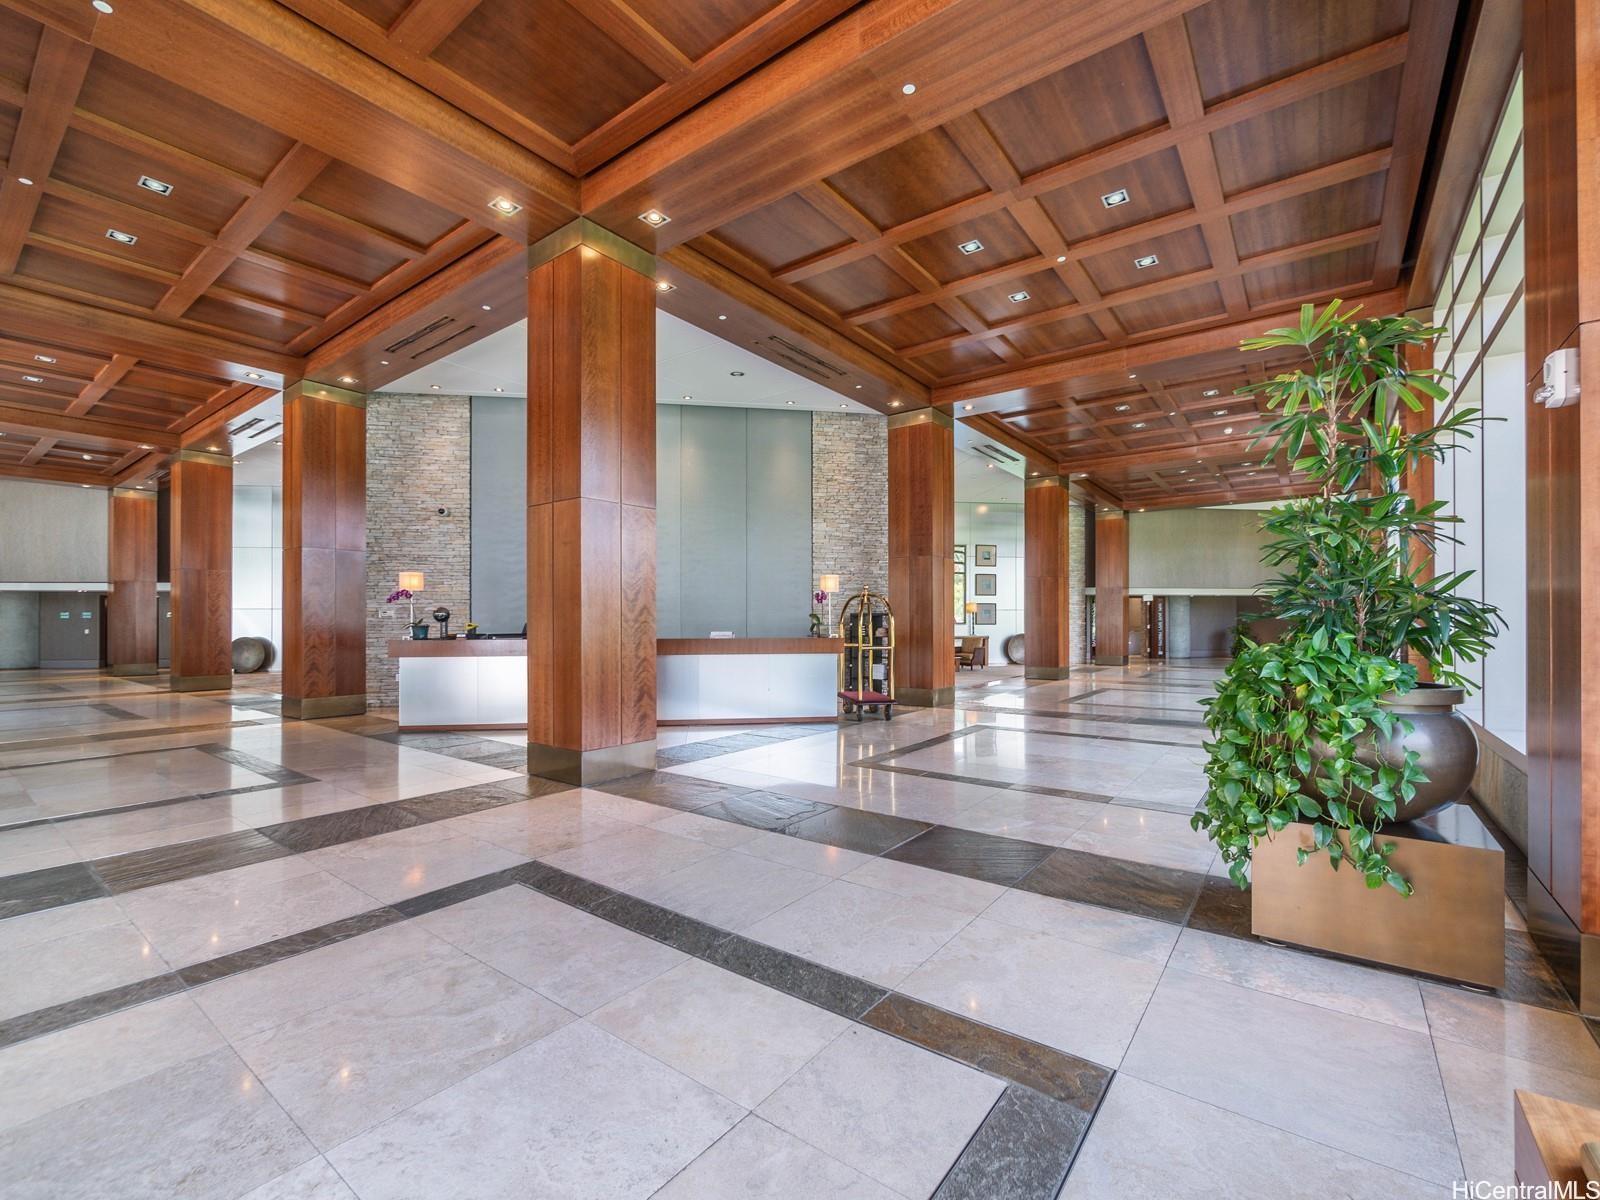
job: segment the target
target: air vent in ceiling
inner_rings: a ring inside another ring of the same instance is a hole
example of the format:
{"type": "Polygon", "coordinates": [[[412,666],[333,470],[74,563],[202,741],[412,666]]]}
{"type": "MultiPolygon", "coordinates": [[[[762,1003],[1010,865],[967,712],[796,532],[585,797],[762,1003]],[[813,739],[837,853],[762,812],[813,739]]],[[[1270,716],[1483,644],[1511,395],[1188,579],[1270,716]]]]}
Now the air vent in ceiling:
{"type": "Polygon", "coordinates": [[[1019,456],[1001,447],[988,443],[973,447],[975,452],[1002,464],[1008,464],[1022,461],[1019,456]]]}
{"type": "Polygon", "coordinates": [[[388,353],[398,353],[418,341],[425,339],[451,325],[456,323],[454,317],[444,316],[389,345],[385,348],[388,353]]]}
{"type": "Polygon", "coordinates": [[[789,363],[796,369],[814,378],[827,382],[844,378],[848,373],[845,369],[823,359],[802,347],[778,335],[771,335],[755,344],[789,363]]]}

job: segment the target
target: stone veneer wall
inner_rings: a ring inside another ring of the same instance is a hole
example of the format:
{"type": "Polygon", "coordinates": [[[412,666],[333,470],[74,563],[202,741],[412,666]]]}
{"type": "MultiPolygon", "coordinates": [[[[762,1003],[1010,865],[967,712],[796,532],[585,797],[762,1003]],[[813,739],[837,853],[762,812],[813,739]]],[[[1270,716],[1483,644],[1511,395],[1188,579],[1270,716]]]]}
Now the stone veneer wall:
{"type": "Polygon", "coordinates": [[[471,579],[471,406],[469,396],[373,394],[367,398],[367,554],[366,567],[368,704],[373,707],[395,707],[398,701],[396,664],[386,655],[388,639],[408,636],[405,604],[385,605],[401,570],[423,570],[427,585],[418,598],[419,619],[441,604],[451,610],[451,630],[461,631],[470,612],[471,579]]]}
{"type": "MultiPolygon", "coordinates": [[[[864,586],[883,595],[888,591],[888,444],[886,419],[879,415],[815,412],[812,418],[812,587],[823,573],[840,574],[842,596],[857,592],[864,586]]],[[[834,617],[838,616],[840,598],[834,598],[834,617]]]]}
{"type": "Polygon", "coordinates": [[[1086,593],[1087,531],[1088,510],[1082,503],[1074,503],[1069,506],[1069,618],[1070,624],[1069,663],[1080,664],[1087,662],[1087,597],[1086,593]]]}

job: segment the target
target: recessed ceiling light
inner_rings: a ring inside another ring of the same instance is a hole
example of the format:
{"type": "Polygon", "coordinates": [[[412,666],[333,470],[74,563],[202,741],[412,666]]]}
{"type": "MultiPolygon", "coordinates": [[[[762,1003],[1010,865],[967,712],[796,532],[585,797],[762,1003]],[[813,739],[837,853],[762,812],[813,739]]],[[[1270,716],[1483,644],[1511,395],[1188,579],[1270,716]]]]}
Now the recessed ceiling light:
{"type": "Polygon", "coordinates": [[[1157,255],[1153,254],[1149,254],[1136,257],[1133,262],[1136,269],[1146,269],[1158,265],[1159,259],[1157,255]]]}
{"type": "Polygon", "coordinates": [[[658,280],[655,286],[657,291],[661,293],[669,292],[676,289],[674,288],[677,286],[665,280],[658,280]]]}
{"type": "Polygon", "coordinates": [[[726,314],[719,314],[717,319],[720,321],[725,321],[727,318],[726,314]]]}
{"type": "Polygon", "coordinates": [[[1067,261],[1067,257],[1065,254],[1057,255],[1056,262],[1059,264],[1065,263],[1067,261]]]}
{"type": "Polygon", "coordinates": [[[258,380],[264,378],[261,373],[254,371],[245,371],[244,374],[247,379],[258,380]]]}
{"type": "Polygon", "coordinates": [[[136,244],[138,240],[137,236],[115,229],[108,229],[105,235],[108,239],[130,246],[136,244]]]}
{"type": "Polygon", "coordinates": [[[1230,427],[1224,427],[1222,431],[1224,435],[1228,435],[1233,433],[1233,427],[1229,426],[1230,427]]]}
{"type": "Polygon", "coordinates": [[[1209,398],[1214,397],[1220,394],[1219,389],[1211,388],[1203,391],[1202,393],[1203,397],[1209,398]]]}
{"type": "Polygon", "coordinates": [[[1138,377],[1136,373],[1129,373],[1127,377],[1131,380],[1136,379],[1138,377]]]}
{"type": "Polygon", "coordinates": [[[114,10],[112,4],[107,0],[91,0],[91,6],[98,11],[104,14],[111,15],[114,10]]]}
{"type": "Polygon", "coordinates": [[[1217,416],[1222,416],[1226,415],[1227,411],[1226,409],[1217,409],[1212,411],[1212,415],[1217,416]]]}
{"type": "Polygon", "coordinates": [[[694,397],[686,393],[681,399],[686,402],[692,401],[694,397]]]}
{"type": "Polygon", "coordinates": [[[24,186],[33,186],[34,182],[32,178],[22,176],[18,176],[17,181],[24,186]]]}
{"type": "Polygon", "coordinates": [[[490,201],[488,205],[491,209],[501,215],[509,216],[521,211],[522,205],[506,197],[500,196],[490,201]]]}
{"type": "Polygon", "coordinates": [[[80,487],[85,488],[89,488],[91,485],[84,483],[85,484],[80,484],[80,487]]]}
{"type": "Polygon", "coordinates": [[[859,383],[855,385],[854,384],[855,390],[861,390],[865,386],[859,383]]]}
{"type": "Polygon", "coordinates": [[[670,222],[670,218],[659,210],[652,208],[639,215],[639,219],[648,225],[658,228],[670,222]]]}
{"type": "Polygon", "coordinates": [[[82,459],[85,461],[93,461],[93,455],[86,453],[81,455],[82,459]]]}
{"type": "Polygon", "coordinates": [[[429,384],[430,390],[440,390],[442,385],[434,384],[429,384]]]}
{"type": "Polygon", "coordinates": [[[737,370],[734,370],[729,373],[731,377],[735,377],[736,378],[745,376],[745,372],[737,370]]]}
{"type": "Polygon", "coordinates": [[[970,239],[959,244],[958,249],[965,255],[970,255],[982,251],[984,248],[982,241],[975,239],[970,239]]]}
{"type": "Polygon", "coordinates": [[[910,82],[903,84],[901,90],[904,95],[909,96],[914,94],[917,89],[917,84],[910,82]]]}
{"type": "Polygon", "coordinates": [[[219,452],[221,448],[215,445],[211,445],[207,447],[208,451],[213,452],[219,452]]]}
{"type": "Polygon", "coordinates": [[[153,446],[149,444],[141,444],[139,448],[142,450],[152,450],[153,446]]]}
{"type": "Polygon", "coordinates": [[[339,376],[339,382],[343,384],[352,384],[356,382],[356,378],[349,376],[339,376]]]}
{"type": "Polygon", "coordinates": [[[483,311],[492,311],[492,306],[488,304],[484,304],[480,306],[483,311]]]}
{"type": "Polygon", "coordinates": [[[842,409],[846,409],[848,407],[846,403],[842,403],[838,406],[842,409]]]}
{"type": "Polygon", "coordinates": [[[964,411],[970,411],[973,409],[973,405],[970,402],[964,405],[964,411]]]}
{"type": "Polygon", "coordinates": [[[1131,404],[1123,403],[1115,406],[1113,411],[1120,412],[1128,412],[1131,408],[1131,404]]]}
{"type": "Polygon", "coordinates": [[[42,384],[44,381],[43,377],[30,374],[24,374],[22,378],[24,382],[36,384],[42,384]]]}
{"type": "Polygon", "coordinates": [[[1146,427],[1147,422],[1135,422],[1131,427],[1137,430],[1138,429],[1142,429],[1146,427]]]}
{"type": "Polygon", "coordinates": [[[1026,291],[1018,291],[1008,295],[1008,300],[1013,303],[1019,303],[1024,302],[1030,299],[1030,294],[1026,291]]]}
{"type": "Polygon", "coordinates": [[[162,196],[170,196],[174,189],[172,184],[142,174],[137,181],[139,187],[146,190],[162,196]]]}
{"type": "Polygon", "coordinates": [[[1130,195],[1126,189],[1117,189],[1101,196],[1101,204],[1108,209],[1123,205],[1130,201],[1130,195]]]}
{"type": "Polygon", "coordinates": [[[38,354],[35,354],[34,357],[36,361],[48,364],[53,364],[57,362],[56,357],[38,354]]]}
{"type": "Polygon", "coordinates": [[[902,405],[902,401],[898,399],[890,400],[890,407],[898,408],[902,405]]]}
{"type": "Polygon", "coordinates": [[[789,400],[784,403],[789,406],[793,406],[796,402],[792,400],[789,400]]]}
{"type": "Polygon", "coordinates": [[[388,360],[380,360],[380,365],[390,365],[388,360]]]}

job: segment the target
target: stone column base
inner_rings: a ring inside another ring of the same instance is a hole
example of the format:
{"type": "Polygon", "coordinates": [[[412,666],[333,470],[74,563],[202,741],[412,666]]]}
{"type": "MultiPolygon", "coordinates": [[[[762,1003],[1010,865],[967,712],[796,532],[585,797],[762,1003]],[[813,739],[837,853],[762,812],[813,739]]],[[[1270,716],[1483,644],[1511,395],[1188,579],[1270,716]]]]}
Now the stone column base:
{"type": "Polygon", "coordinates": [[[654,738],[629,744],[582,751],[530,742],[528,746],[528,770],[531,775],[577,786],[589,786],[656,769],[656,743],[654,738]]]}
{"type": "Polygon", "coordinates": [[[171,675],[170,680],[170,691],[181,692],[231,690],[233,679],[232,673],[222,675],[194,676],[171,675]]]}
{"type": "Polygon", "coordinates": [[[1094,659],[1095,665],[1102,666],[1126,666],[1128,662],[1127,655],[1096,655],[1094,659]]]}
{"type": "Polygon", "coordinates": [[[1051,680],[1059,680],[1068,678],[1070,668],[1066,666],[1025,666],[1024,679],[1051,680]]]}
{"type": "Polygon", "coordinates": [[[153,675],[159,673],[159,666],[155,663],[135,663],[131,664],[116,664],[109,667],[109,673],[115,676],[138,676],[153,675]]]}
{"type": "Polygon", "coordinates": [[[348,716],[361,715],[367,711],[367,698],[365,693],[343,696],[291,698],[285,696],[280,709],[284,717],[292,719],[309,720],[348,716]]]}

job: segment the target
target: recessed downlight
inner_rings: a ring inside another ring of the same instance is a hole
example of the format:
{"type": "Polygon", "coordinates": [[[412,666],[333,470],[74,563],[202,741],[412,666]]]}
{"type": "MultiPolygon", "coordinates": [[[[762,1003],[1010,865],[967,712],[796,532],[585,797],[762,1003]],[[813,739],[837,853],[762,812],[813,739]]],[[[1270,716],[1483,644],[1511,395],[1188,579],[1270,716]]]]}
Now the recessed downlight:
{"type": "Polygon", "coordinates": [[[1211,388],[1203,391],[1202,393],[1203,397],[1210,398],[1215,397],[1220,394],[1219,389],[1211,388]]]}
{"type": "Polygon", "coordinates": [[[153,445],[149,444],[140,444],[140,449],[143,450],[148,451],[153,449],[153,445]]]}
{"type": "Polygon", "coordinates": [[[25,374],[21,377],[24,382],[35,384],[40,384],[44,383],[43,377],[30,374],[25,374]]]}
{"type": "Polygon", "coordinates": [[[142,174],[137,181],[138,186],[143,189],[162,196],[170,196],[174,189],[174,185],[142,174]]]}
{"type": "Polygon", "coordinates": [[[81,455],[82,459],[85,461],[93,461],[93,455],[86,453],[81,455]]]}
{"type": "Polygon", "coordinates": [[[261,373],[254,371],[245,371],[244,374],[246,379],[259,380],[264,377],[261,373]]]}
{"type": "Polygon", "coordinates": [[[681,397],[682,401],[686,402],[690,402],[695,398],[690,394],[686,394],[681,397]]]}
{"type": "Polygon", "coordinates": [[[965,255],[969,255],[981,252],[984,248],[983,243],[977,239],[970,239],[959,244],[958,249],[965,255]]]}
{"type": "Polygon", "coordinates": [[[1127,378],[1134,381],[1138,377],[1136,373],[1129,373],[1127,378]]]}
{"type": "Polygon", "coordinates": [[[116,229],[107,229],[105,236],[109,239],[125,245],[131,246],[136,244],[138,240],[138,236],[116,229]]]}
{"type": "Polygon", "coordinates": [[[480,307],[482,311],[492,311],[492,306],[488,304],[482,304],[480,307]]]}
{"type": "Polygon", "coordinates": [[[441,390],[441,385],[435,384],[430,384],[429,386],[430,390],[441,390]]]}
{"type": "Polygon", "coordinates": [[[1152,254],[1135,257],[1133,263],[1136,269],[1146,269],[1158,265],[1159,259],[1157,255],[1152,254]]]}
{"type": "Polygon", "coordinates": [[[23,176],[18,176],[17,179],[18,183],[24,186],[33,186],[34,182],[32,178],[23,176]]]}
{"type": "Polygon", "coordinates": [[[973,407],[972,403],[968,403],[964,405],[964,411],[972,411],[973,407]]]}
{"type": "Polygon", "coordinates": [[[745,372],[738,370],[734,370],[729,373],[731,377],[737,378],[745,376],[745,372]]]}
{"type": "Polygon", "coordinates": [[[1135,422],[1131,427],[1137,430],[1146,428],[1147,424],[1146,422],[1135,422]]]}
{"type": "Polygon", "coordinates": [[[785,402],[787,406],[794,406],[796,402],[792,400],[789,400],[785,402]]]}
{"type": "Polygon", "coordinates": [[[1131,410],[1131,404],[1125,403],[1114,405],[1114,411],[1119,412],[1126,412],[1131,410]]]}
{"type": "Polygon", "coordinates": [[[1021,303],[1030,299],[1030,293],[1024,290],[1015,292],[1009,294],[1007,298],[1012,303],[1021,303]]]}
{"type": "Polygon", "coordinates": [[[1226,409],[1217,409],[1212,411],[1213,416],[1224,416],[1228,413],[1226,409]]]}
{"type": "Polygon", "coordinates": [[[1131,198],[1129,192],[1125,189],[1116,189],[1101,196],[1101,202],[1104,207],[1109,209],[1123,205],[1129,202],[1131,198]]]}
{"type": "Polygon", "coordinates": [[[489,208],[500,215],[507,216],[515,215],[523,206],[505,196],[497,196],[488,203],[489,208]]]}
{"type": "Polygon", "coordinates": [[[342,384],[352,384],[357,382],[356,378],[351,376],[340,376],[338,381],[342,384]]]}
{"type": "Polygon", "coordinates": [[[666,293],[676,289],[677,286],[665,280],[658,280],[655,286],[658,293],[666,293]]]}
{"type": "Polygon", "coordinates": [[[1064,264],[1067,260],[1067,256],[1064,254],[1062,254],[1057,256],[1056,260],[1057,264],[1064,264]]]}
{"type": "Polygon", "coordinates": [[[1224,427],[1222,431],[1224,435],[1231,435],[1234,431],[1232,426],[1224,427]]]}
{"type": "Polygon", "coordinates": [[[54,364],[58,361],[55,357],[41,354],[34,354],[34,359],[39,362],[49,364],[54,364]]]}
{"type": "Polygon", "coordinates": [[[894,399],[890,401],[890,407],[897,408],[902,405],[902,401],[898,399],[894,399]]]}
{"type": "Polygon", "coordinates": [[[917,85],[912,82],[903,83],[901,90],[903,95],[909,96],[914,94],[917,90],[917,85]]]}
{"type": "Polygon", "coordinates": [[[719,314],[717,319],[720,321],[728,320],[726,314],[719,314]]]}
{"type": "Polygon", "coordinates": [[[114,11],[113,5],[107,0],[91,0],[91,6],[102,14],[111,15],[114,11]]]}
{"type": "Polygon", "coordinates": [[[659,210],[652,208],[643,213],[639,214],[639,219],[651,227],[658,228],[670,222],[671,218],[659,210]]]}

